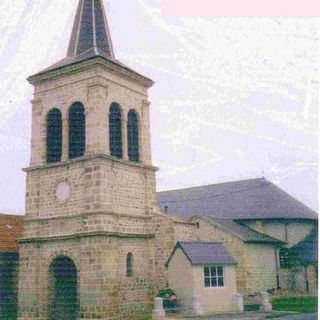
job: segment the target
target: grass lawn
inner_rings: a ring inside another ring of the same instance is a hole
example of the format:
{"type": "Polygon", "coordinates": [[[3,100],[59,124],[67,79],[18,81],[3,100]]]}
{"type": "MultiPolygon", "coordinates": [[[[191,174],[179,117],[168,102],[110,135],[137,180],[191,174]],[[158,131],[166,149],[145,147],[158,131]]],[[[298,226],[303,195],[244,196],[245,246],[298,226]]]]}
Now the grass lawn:
{"type": "Polygon", "coordinates": [[[295,296],[293,297],[274,297],[272,300],[272,306],[274,311],[291,311],[304,313],[313,312],[317,312],[317,307],[318,303],[317,298],[316,296],[295,296]]]}

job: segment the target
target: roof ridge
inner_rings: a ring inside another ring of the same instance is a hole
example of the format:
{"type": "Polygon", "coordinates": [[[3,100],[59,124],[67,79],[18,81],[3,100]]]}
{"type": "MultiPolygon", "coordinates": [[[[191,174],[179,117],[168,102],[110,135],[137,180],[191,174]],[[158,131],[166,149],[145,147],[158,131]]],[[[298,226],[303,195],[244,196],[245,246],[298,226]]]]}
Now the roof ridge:
{"type": "Polygon", "coordinates": [[[304,219],[312,221],[318,220],[317,213],[306,205],[283,190],[278,186],[264,178],[256,178],[258,179],[243,180],[213,185],[181,189],[157,193],[158,205],[162,208],[168,206],[168,214],[183,217],[189,217],[195,215],[206,215],[218,218],[227,218],[232,220],[283,219],[304,219]]]}
{"type": "Polygon", "coordinates": [[[265,180],[265,182],[272,183],[264,177],[259,177],[261,178],[251,178],[239,180],[235,180],[223,182],[215,183],[200,185],[201,186],[185,187],[181,188],[173,189],[162,191],[157,192],[157,194],[159,194],[169,192],[184,190],[198,189],[200,188],[212,186],[218,186],[226,184],[230,184],[234,183],[252,181],[261,180],[265,180]]]}
{"type": "MultiPolygon", "coordinates": [[[[212,199],[233,194],[242,192],[262,187],[268,185],[272,185],[274,184],[266,180],[266,182],[262,183],[259,185],[257,185],[240,189],[233,191],[228,192],[219,194],[212,196],[207,196],[196,198],[190,198],[183,200],[167,200],[166,202],[167,204],[171,203],[175,203],[188,202],[198,200],[212,199]]],[[[173,191],[168,191],[171,192],[173,191]]]]}

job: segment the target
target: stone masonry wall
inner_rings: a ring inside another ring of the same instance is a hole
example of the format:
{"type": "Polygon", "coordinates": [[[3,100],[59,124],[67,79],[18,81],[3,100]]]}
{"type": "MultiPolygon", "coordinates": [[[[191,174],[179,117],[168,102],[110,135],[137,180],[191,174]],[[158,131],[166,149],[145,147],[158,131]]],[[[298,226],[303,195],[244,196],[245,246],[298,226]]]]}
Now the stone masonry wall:
{"type": "Polygon", "coordinates": [[[318,266],[316,265],[311,265],[307,266],[307,274],[309,286],[309,292],[313,293],[314,294],[318,294],[318,266]]]}
{"type": "Polygon", "coordinates": [[[316,266],[311,264],[307,266],[304,266],[298,263],[290,269],[280,269],[280,288],[289,288],[298,291],[307,293],[308,292],[314,294],[318,294],[318,279],[317,270],[318,270],[316,266]],[[307,280],[308,282],[308,288],[307,285],[307,280]]]}
{"type": "Polygon", "coordinates": [[[130,237],[126,238],[97,236],[61,241],[50,241],[39,244],[27,243],[21,245],[19,283],[19,297],[20,303],[19,320],[34,319],[48,319],[50,314],[50,294],[53,289],[50,284],[50,265],[56,257],[66,256],[72,259],[76,266],[78,274],[78,297],[80,306],[79,319],[119,319],[119,313],[124,312],[128,313],[138,311],[150,311],[153,295],[153,240],[139,239],[130,237]],[[133,255],[133,277],[126,277],[126,256],[130,251],[133,255]]]}
{"type": "Polygon", "coordinates": [[[150,215],[150,208],[154,201],[154,171],[139,165],[129,164],[107,158],[92,158],[84,162],[80,161],[73,161],[67,166],[58,166],[35,170],[29,172],[27,182],[26,205],[27,215],[27,219],[40,217],[47,218],[61,216],[70,216],[80,213],[100,211],[116,212],[120,214],[141,215],[150,215]],[[65,202],[58,202],[55,192],[57,185],[62,182],[67,182],[70,186],[70,196],[65,202]]]}
{"type": "Polygon", "coordinates": [[[247,254],[250,259],[250,270],[248,270],[248,274],[249,278],[248,287],[250,292],[260,292],[268,290],[277,288],[277,278],[276,261],[275,263],[276,255],[273,247],[265,244],[250,244],[246,244],[247,254]]]}
{"type": "Polygon", "coordinates": [[[168,277],[167,270],[165,264],[171,253],[171,252],[175,245],[175,241],[174,224],[173,220],[169,217],[164,215],[159,212],[154,215],[153,221],[155,229],[155,235],[154,250],[155,254],[154,258],[155,272],[155,277],[154,279],[157,290],[164,289],[167,287],[168,281],[168,277]]]}
{"type": "Polygon", "coordinates": [[[155,279],[154,277],[155,285],[157,290],[164,289],[168,286],[168,271],[165,265],[174,247],[178,241],[196,241],[195,231],[196,225],[192,223],[171,217],[161,213],[159,209],[155,208],[155,213],[153,222],[155,227],[155,246],[154,250],[155,254],[154,260],[155,268],[155,279]]]}

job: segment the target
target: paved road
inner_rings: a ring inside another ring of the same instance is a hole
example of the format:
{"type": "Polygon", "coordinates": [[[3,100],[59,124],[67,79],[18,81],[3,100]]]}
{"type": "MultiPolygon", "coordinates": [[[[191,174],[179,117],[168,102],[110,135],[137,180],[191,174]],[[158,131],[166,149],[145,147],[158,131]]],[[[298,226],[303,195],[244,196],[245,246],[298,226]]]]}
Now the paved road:
{"type": "MultiPolygon", "coordinates": [[[[179,320],[261,320],[266,319],[266,315],[260,314],[248,314],[242,315],[239,314],[235,315],[231,315],[217,316],[201,318],[194,317],[186,318],[180,318],[179,320]]],[[[317,313],[310,313],[308,314],[290,315],[282,317],[272,318],[267,319],[269,320],[273,320],[271,319],[278,320],[315,320],[319,319],[317,313]]],[[[176,319],[172,318],[172,320],[178,320],[176,319]]]]}
{"type": "Polygon", "coordinates": [[[307,314],[293,315],[287,316],[280,318],[275,318],[278,320],[317,320],[318,318],[318,317],[317,313],[309,313],[311,314],[307,314]]]}

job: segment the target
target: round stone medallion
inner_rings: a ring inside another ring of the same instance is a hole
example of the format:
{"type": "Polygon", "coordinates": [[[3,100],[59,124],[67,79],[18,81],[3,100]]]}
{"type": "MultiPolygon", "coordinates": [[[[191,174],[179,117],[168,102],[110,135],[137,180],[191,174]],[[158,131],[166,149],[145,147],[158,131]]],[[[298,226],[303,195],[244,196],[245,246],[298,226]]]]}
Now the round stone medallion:
{"type": "Polygon", "coordinates": [[[60,182],[57,186],[56,188],[55,195],[59,202],[64,202],[69,198],[71,190],[70,186],[68,182],[60,182]]]}

